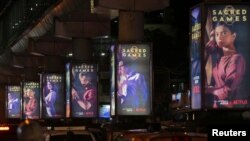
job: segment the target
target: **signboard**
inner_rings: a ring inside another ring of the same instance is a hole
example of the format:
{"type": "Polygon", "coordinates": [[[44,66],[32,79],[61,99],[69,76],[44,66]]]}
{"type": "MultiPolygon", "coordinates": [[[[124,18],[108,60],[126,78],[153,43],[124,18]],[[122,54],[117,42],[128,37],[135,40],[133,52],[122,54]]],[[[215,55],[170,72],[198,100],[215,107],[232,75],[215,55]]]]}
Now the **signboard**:
{"type": "Polygon", "coordinates": [[[39,119],[40,117],[40,84],[37,82],[24,82],[23,85],[23,91],[22,95],[23,99],[23,118],[26,119],[39,119]]]}
{"type": "Polygon", "coordinates": [[[65,117],[65,104],[64,83],[64,78],[61,74],[45,73],[43,74],[42,75],[42,100],[43,108],[42,117],[45,118],[61,118],[65,117]]]}
{"type": "Polygon", "coordinates": [[[204,43],[205,47],[204,51],[205,77],[205,107],[213,109],[229,109],[250,108],[250,102],[249,100],[250,96],[250,45],[250,14],[250,5],[239,5],[235,4],[233,5],[207,5],[206,14],[206,23],[205,27],[206,31],[204,37],[204,43]]]}
{"type": "Polygon", "coordinates": [[[198,7],[191,8],[190,17],[190,23],[191,21],[190,28],[191,32],[190,41],[190,66],[191,78],[190,76],[191,82],[191,108],[194,109],[200,109],[201,107],[201,83],[201,40],[201,9],[199,5],[198,7]]]}
{"type": "Polygon", "coordinates": [[[66,89],[66,118],[70,118],[70,111],[71,113],[70,108],[71,110],[70,105],[70,93],[71,95],[70,89],[71,91],[70,86],[70,81],[71,83],[70,79],[71,81],[70,76],[71,72],[70,74],[71,70],[70,69],[71,66],[70,63],[66,63],[66,73],[65,75],[66,79],[65,77],[66,85],[65,83],[66,89]]]}
{"type": "Polygon", "coordinates": [[[110,109],[111,107],[110,112],[111,116],[114,116],[115,114],[115,105],[116,107],[115,100],[115,46],[111,46],[111,65],[110,70],[111,68],[110,72],[111,70],[111,76],[110,80],[111,84],[110,82],[111,86],[110,89],[111,95],[110,93],[111,97],[111,100],[110,109]]]}
{"type": "Polygon", "coordinates": [[[119,44],[116,53],[116,85],[117,89],[116,94],[116,107],[117,115],[151,115],[151,97],[152,93],[151,80],[151,49],[149,44],[119,44]]]}
{"type": "Polygon", "coordinates": [[[97,66],[94,64],[89,64],[81,63],[79,64],[72,64],[71,73],[71,116],[75,118],[88,117],[97,117],[98,115],[98,110],[97,81],[97,66]]]}
{"type": "Polygon", "coordinates": [[[7,93],[6,91],[7,105],[6,103],[7,107],[6,109],[7,113],[7,118],[21,118],[21,87],[19,86],[7,86],[7,93]]]}

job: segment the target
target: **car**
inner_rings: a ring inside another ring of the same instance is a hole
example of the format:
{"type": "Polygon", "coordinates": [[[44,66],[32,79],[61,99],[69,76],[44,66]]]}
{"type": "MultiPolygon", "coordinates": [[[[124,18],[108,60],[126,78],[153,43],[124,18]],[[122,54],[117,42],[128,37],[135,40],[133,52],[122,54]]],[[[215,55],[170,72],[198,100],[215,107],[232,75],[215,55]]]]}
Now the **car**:
{"type": "Polygon", "coordinates": [[[57,127],[49,128],[47,127],[44,131],[45,141],[84,141],[96,141],[95,137],[94,137],[93,133],[87,130],[86,130],[84,126],[80,126],[82,127],[57,127]]]}
{"type": "Polygon", "coordinates": [[[121,132],[115,139],[115,141],[207,141],[208,139],[208,138],[207,134],[194,133],[182,132],[139,132],[123,131],[125,132],[121,132]]]}

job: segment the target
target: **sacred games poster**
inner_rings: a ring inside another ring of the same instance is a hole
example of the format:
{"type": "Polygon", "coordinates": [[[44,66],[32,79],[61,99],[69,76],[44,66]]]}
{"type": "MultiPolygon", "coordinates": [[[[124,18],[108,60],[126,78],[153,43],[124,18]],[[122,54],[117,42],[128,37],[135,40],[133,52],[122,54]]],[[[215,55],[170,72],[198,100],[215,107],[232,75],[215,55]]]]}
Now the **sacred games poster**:
{"type": "Polygon", "coordinates": [[[197,7],[192,8],[190,12],[190,29],[191,33],[190,40],[190,60],[191,68],[190,66],[191,72],[191,78],[191,108],[194,109],[200,109],[201,107],[201,10],[200,6],[195,6],[197,7]]]}
{"type": "Polygon", "coordinates": [[[152,92],[151,87],[151,49],[149,44],[119,44],[116,50],[116,85],[117,89],[116,94],[116,104],[117,115],[151,115],[151,96],[152,92]]]}
{"type": "Polygon", "coordinates": [[[88,64],[82,63],[80,64],[72,64],[71,75],[72,80],[71,81],[71,115],[73,118],[90,117],[97,117],[98,115],[98,111],[97,106],[98,108],[97,85],[97,66],[94,64],[88,64]]]}
{"type": "Polygon", "coordinates": [[[205,100],[205,107],[212,109],[234,109],[249,108],[250,104],[249,97],[250,99],[250,30],[250,5],[238,5],[235,4],[231,5],[206,5],[206,17],[204,41],[204,51],[205,79],[205,92],[204,96],[205,100]]]}
{"type": "Polygon", "coordinates": [[[21,87],[19,86],[7,86],[6,90],[7,92],[6,91],[7,105],[6,103],[7,107],[6,110],[7,114],[7,118],[21,118],[21,87]]]}
{"type": "Polygon", "coordinates": [[[65,83],[66,91],[66,118],[70,118],[70,111],[71,113],[70,108],[70,94],[71,96],[70,81],[71,80],[70,77],[71,68],[70,70],[71,64],[72,63],[66,63],[65,67],[66,67],[65,79],[66,83],[65,81],[66,85],[65,83]]]}
{"type": "Polygon", "coordinates": [[[110,93],[111,97],[111,101],[110,108],[111,108],[110,111],[111,116],[114,116],[115,114],[115,46],[111,46],[111,59],[110,61],[111,65],[110,69],[111,73],[110,83],[111,81],[110,85],[111,84],[110,90],[111,94],[110,93]]]}
{"type": "Polygon", "coordinates": [[[49,73],[46,73],[42,74],[42,102],[43,106],[42,111],[42,117],[45,118],[61,118],[65,117],[65,104],[64,83],[64,77],[60,74],[49,73]]]}
{"type": "Polygon", "coordinates": [[[40,84],[37,82],[24,82],[23,85],[23,96],[22,94],[23,100],[23,118],[26,119],[39,119],[40,117],[40,84]]]}

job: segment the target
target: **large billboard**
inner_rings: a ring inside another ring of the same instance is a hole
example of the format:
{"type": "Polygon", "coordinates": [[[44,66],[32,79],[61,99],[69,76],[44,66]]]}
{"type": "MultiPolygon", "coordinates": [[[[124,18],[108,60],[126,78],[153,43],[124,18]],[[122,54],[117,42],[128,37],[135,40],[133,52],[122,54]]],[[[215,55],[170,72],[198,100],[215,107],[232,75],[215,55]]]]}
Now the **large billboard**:
{"type": "Polygon", "coordinates": [[[43,106],[42,111],[42,117],[45,118],[64,118],[65,116],[65,102],[64,83],[64,78],[62,74],[47,73],[43,73],[45,74],[42,74],[42,102],[43,106]]]}
{"type": "Polygon", "coordinates": [[[190,12],[190,29],[191,33],[190,40],[190,67],[190,72],[191,78],[190,76],[191,82],[191,108],[194,109],[200,109],[201,107],[201,79],[202,81],[201,76],[201,10],[200,6],[195,6],[197,7],[192,8],[190,12]]]}
{"type": "Polygon", "coordinates": [[[88,117],[97,117],[98,115],[98,110],[97,81],[97,66],[94,64],[88,64],[82,63],[78,64],[74,63],[76,64],[72,64],[71,73],[71,117],[75,118],[88,117]]]}
{"type": "Polygon", "coordinates": [[[23,91],[22,95],[23,99],[23,118],[26,119],[39,119],[40,117],[40,83],[38,82],[23,82],[23,91]]]}
{"type": "Polygon", "coordinates": [[[7,105],[6,103],[7,107],[6,111],[7,113],[7,118],[21,118],[21,88],[20,86],[16,86],[10,85],[6,87],[6,89],[7,93],[6,91],[7,105]]]}
{"type": "Polygon", "coordinates": [[[206,78],[205,83],[205,108],[218,109],[245,108],[250,108],[250,102],[249,100],[250,96],[250,42],[250,5],[237,5],[206,5],[206,22],[205,27],[206,31],[204,35],[204,56],[205,74],[204,72],[206,78]]]}
{"type": "Polygon", "coordinates": [[[119,44],[116,50],[116,91],[116,107],[117,115],[151,115],[151,97],[152,93],[151,80],[151,48],[149,44],[119,44]]]}

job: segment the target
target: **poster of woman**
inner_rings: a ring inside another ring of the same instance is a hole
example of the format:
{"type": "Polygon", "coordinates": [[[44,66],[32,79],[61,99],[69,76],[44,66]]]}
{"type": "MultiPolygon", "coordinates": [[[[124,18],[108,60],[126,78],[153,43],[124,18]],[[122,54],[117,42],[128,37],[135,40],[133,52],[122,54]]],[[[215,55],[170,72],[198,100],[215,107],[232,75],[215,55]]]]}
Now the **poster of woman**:
{"type": "Polygon", "coordinates": [[[42,92],[43,104],[43,110],[42,114],[43,118],[61,118],[65,117],[65,104],[64,83],[64,78],[62,74],[54,74],[46,73],[42,75],[43,93],[42,92]]]}
{"type": "Polygon", "coordinates": [[[36,82],[24,82],[23,85],[23,118],[26,119],[39,119],[40,117],[40,83],[36,82]]]}
{"type": "Polygon", "coordinates": [[[206,26],[205,41],[204,58],[206,67],[205,72],[206,76],[205,95],[205,107],[210,108],[221,108],[225,109],[232,108],[249,108],[250,104],[250,60],[250,25],[250,17],[249,13],[250,7],[249,5],[208,5],[207,8],[206,26]]]}

